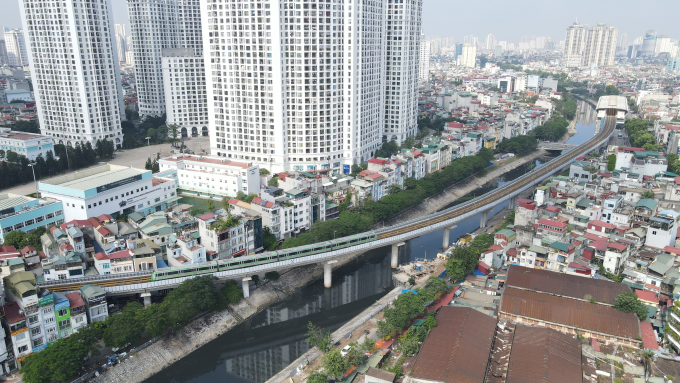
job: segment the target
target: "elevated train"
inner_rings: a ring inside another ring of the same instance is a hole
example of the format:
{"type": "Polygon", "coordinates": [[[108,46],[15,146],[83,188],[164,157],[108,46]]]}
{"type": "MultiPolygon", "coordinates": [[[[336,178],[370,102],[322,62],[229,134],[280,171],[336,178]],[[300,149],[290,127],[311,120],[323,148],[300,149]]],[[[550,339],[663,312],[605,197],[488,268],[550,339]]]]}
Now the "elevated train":
{"type": "Polygon", "coordinates": [[[76,280],[38,282],[39,287],[46,287],[56,291],[68,291],[78,285],[94,283],[103,287],[162,280],[213,273],[289,260],[332,251],[389,238],[404,234],[461,216],[499,200],[510,194],[520,191],[534,184],[534,181],[543,177],[573,161],[575,152],[584,153],[594,149],[596,145],[611,135],[616,125],[616,116],[606,116],[606,121],[602,129],[592,138],[581,146],[583,150],[576,149],[554,159],[544,166],[531,171],[499,189],[494,190],[474,199],[448,209],[406,222],[384,228],[319,243],[243,257],[221,260],[195,265],[165,268],[158,271],[130,273],[124,275],[112,275],[80,278],[76,280]]]}

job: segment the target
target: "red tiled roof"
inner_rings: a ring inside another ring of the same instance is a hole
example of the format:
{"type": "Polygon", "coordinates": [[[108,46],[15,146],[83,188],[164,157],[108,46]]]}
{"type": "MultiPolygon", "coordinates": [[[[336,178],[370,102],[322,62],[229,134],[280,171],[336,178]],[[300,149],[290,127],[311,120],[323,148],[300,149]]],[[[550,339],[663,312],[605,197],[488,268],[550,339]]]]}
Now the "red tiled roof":
{"type": "Polygon", "coordinates": [[[19,254],[19,253],[14,246],[10,245],[2,245],[4,246],[0,246],[0,253],[14,253],[19,254]]]}
{"type": "Polygon", "coordinates": [[[663,250],[671,254],[680,255],[680,249],[673,247],[669,246],[665,246],[663,250]]]}
{"type": "Polygon", "coordinates": [[[69,300],[71,309],[79,307],[86,305],[85,304],[82,298],[78,292],[72,292],[74,293],[65,294],[65,297],[69,300]]]}
{"type": "Polygon", "coordinates": [[[21,254],[24,255],[25,255],[30,252],[35,252],[36,250],[36,249],[30,246],[26,246],[21,250],[21,254]]]}
{"type": "Polygon", "coordinates": [[[368,160],[368,163],[381,165],[385,165],[389,164],[389,161],[375,158],[373,158],[368,160]]]}
{"type": "Polygon", "coordinates": [[[16,323],[25,320],[25,316],[20,313],[21,308],[19,306],[15,301],[10,303],[6,304],[3,308],[5,318],[8,322],[10,324],[16,323]]]}
{"type": "Polygon", "coordinates": [[[100,253],[96,253],[94,256],[96,259],[101,260],[109,259],[107,254],[103,252],[98,252],[100,253]]]}
{"type": "Polygon", "coordinates": [[[644,290],[634,290],[637,295],[639,299],[644,301],[658,304],[659,300],[657,294],[654,293],[650,291],[644,290]]]}
{"type": "Polygon", "coordinates": [[[553,212],[556,213],[561,211],[562,209],[560,207],[556,206],[549,206],[544,209],[549,212],[553,212]]]}
{"type": "Polygon", "coordinates": [[[606,248],[610,248],[621,251],[625,251],[627,248],[628,247],[620,243],[612,242],[614,243],[609,243],[606,248]]]}
{"type": "Polygon", "coordinates": [[[615,229],[616,227],[616,225],[598,220],[593,220],[588,223],[588,228],[591,228],[591,226],[602,227],[608,229],[615,229]]]}
{"type": "Polygon", "coordinates": [[[538,222],[538,224],[545,224],[543,225],[559,228],[565,228],[568,226],[567,223],[554,221],[546,219],[540,219],[538,222]]]}
{"type": "Polygon", "coordinates": [[[649,349],[658,350],[658,343],[655,336],[654,331],[650,322],[642,321],[644,322],[640,322],[640,326],[642,334],[643,343],[644,349],[649,349]]]}
{"type": "MultiPolygon", "coordinates": [[[[208,213],[198,216],[198,218],[205,221],[206,220],[214,218],[216,216],[212,213],[208,213]]],[[[230,202],[231,204],[231,199],[230,202]]]]}

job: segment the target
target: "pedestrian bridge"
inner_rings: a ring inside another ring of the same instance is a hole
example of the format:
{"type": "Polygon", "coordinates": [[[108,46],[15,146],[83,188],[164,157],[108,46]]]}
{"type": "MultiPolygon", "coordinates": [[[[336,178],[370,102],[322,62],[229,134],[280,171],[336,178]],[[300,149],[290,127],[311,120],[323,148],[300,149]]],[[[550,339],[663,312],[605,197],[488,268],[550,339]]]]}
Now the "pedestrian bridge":
{"type": "Polygon", "coordinates": [[[578,145],[562,143],[548,142],[540,142],[537,149],[541,149],[555,151],[567,151],[572,150],[578,147],[578,145]]]}
{"type": "Polygon", "coordinates": [[[517,197],[563,168],[579,157],[599,148],[607,143],[615,127],[615,118],[609,115],[602,129],[592,138],[577,148],[563,154],[544,165],[498,188],[472,200],[438,212],[402,223],[352,236],[295,248],[274,251],[256,255],[155,271],[135,272],[122,275],[107,275],[87,276],[83,278],[37,282],[38,287],[58,291],[74,291],[87,284],[95,284],[101,286],[109,295],[121,295],[141,293],[148,302],[149,292],[174,288],[186,280],[198,275],[211,274],[222,280],[231,279],[241,279],[245,297],[249,296],[248,282],[253,274],[261,275],[270,271],[281,271],[304,265],[317,264],[324,264],[324,285],[331,288],[331,265],[342,257],[381,247],[392,246],[391,267],[397,267],[398,248],[406,241],[437,230],[444,229],[443,247],[449,247],[449,232],[457,223],[480,214],[481,218],[480,227],[485,227],[489,212],[496,206],[509,201],[511,209],[517,197]],[[157,273],[174,274],[165,278],[157,278],[157,273]],[[362,237],[360,242],[350,241],[354,237],[362,237]],[[259,264],[252,264],[253,260],[260,260],[259,264]]]}

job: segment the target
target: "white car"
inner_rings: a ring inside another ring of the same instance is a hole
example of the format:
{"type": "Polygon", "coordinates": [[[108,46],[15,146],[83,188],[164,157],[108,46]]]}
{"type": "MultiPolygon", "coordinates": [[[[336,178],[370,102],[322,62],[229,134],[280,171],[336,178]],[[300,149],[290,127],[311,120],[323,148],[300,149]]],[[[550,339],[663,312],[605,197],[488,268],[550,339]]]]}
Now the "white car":
{"type": "Polygon", "coordinates": [[[347,345],[341,351],[341,356],[344,357],[347,355],[352,348],[351,346],[347,345]]]}

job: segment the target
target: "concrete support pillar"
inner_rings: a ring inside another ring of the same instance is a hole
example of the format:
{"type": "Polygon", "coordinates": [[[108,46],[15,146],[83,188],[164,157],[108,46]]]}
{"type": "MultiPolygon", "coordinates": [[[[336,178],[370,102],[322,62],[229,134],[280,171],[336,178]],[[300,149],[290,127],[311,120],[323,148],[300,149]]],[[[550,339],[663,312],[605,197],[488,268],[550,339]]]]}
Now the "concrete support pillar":
{"type": "Polygon", "coordinates": [[[397,268],[398,266],[398,248],[401,246],[405,245],[404,241],[399,243],[395,244],[392,245],[391,259],[391,268],[397,268]]]}
{"type": "Polygon", "coordinates": [[[243,278],[242,279],[242,285],[244,299],[249,297],[249,281],[253,279],[250,277],[245,277],[243,278]]]}
{"type": "Polygon", "coordinates": [[[455,228],[458,226],[454,225],[453,226],[446,228],[444,228],[443,235],[443,242],[442,247],[444,250],[447,249],[450,245],[450,230],[455,228]]]}
{"type": "Polygon", "coordinates": [[[484,228],[487,226],[488,220],[488,215],[491,210],[488,210],[481,213],[480,226],[480,228],[484,228]]]}
{"type": "Polygon", "coordinates": [[[516,197],[509,199],[509,204],[508,206],[509,210],[513,211],[516,205],[516,197]]]}
{"type": "Polygon", "coordinates": [[[331,260],[333,261],[328,261],[324,263],[324,286],[329,289],[332,285],[332,272],[331,274],[332,268],[332,264],[338,262],[335,260],[331,260]]]}
{"type": "Polygon", "coordinates": [[[147,292],[140,294],[140,297],[142,297],[144,302],[144,305],[145,307],[150,305],[151,303],[151,294],[147,292]]]}

